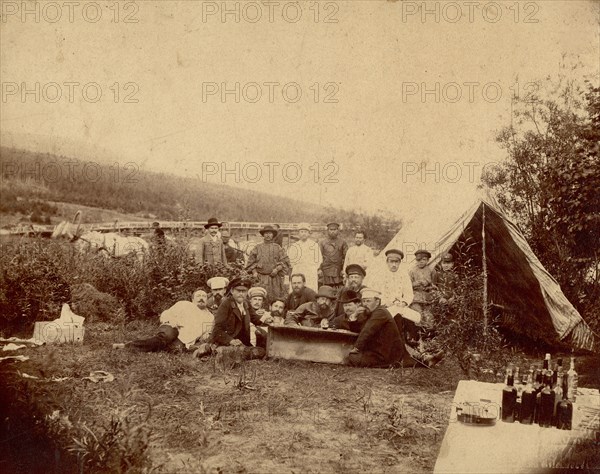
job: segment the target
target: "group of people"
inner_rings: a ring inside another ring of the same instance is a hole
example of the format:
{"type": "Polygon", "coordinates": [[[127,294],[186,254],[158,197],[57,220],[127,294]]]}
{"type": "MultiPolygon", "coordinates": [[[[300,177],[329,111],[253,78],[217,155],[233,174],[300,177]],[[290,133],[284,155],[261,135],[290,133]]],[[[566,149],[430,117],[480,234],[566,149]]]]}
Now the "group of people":
{"type": "MultiPolygon", "coordinates": [[[[347,358],[348,365],[368,367],[387,367],[415,360],[432,367],[443,358],[443,350],[435,345],[435,307],[451,308],[454,303],[457,279],[453,271],[452,254],[444,254],[439,271],[428,264],[432,254],[426,250],[415,251],[416,264],[407,272],[401,264],[405,254],[399,248],[385,251],[386,266],[370,271],[373,252],[364,243],[367,235],[362,231],[355,232],[355,245],[349,248],[346,242],[339,237],[339,223],[328,223],[326,238],[318,243],[310,239],[310,224],[301,224],[298,229],[299,239],[286,250],[276,242],[279,230],[268,224],[259,231],[264,240],[249,253],[245,269],[253,278],[236,278],[214,277],[207,281],[210,294],[201,289],[194,291],[190,301],[180,301],[161,314],[159,332],[153,337],[113,346],[145,351],[172,350],[188,350],[198,357],[225,350],[240,351],[245,359],[265,357],[268,325],[286,325],[351,331],[359,335],[347,358]],[[290,293],[283,283],[286,275],[290,275],[290,293]]],[[[211,264],[228,262],[224,240],[218,233],[222,224],[213,218],[206,225],[208,232],[196,250],[201,262],[211,264]]]]}

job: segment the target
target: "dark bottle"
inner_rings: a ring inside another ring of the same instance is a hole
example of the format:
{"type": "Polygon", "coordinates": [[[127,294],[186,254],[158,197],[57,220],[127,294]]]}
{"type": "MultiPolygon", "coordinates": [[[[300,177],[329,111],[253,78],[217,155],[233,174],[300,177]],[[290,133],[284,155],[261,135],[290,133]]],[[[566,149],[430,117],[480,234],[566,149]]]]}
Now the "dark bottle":
{"type": "Polygon", "coordinates": [[[538,422],[541,427],[552,427],[552,422],[555,396],[550,387],[552,376],[549,370],[544,379],[545,386],[540,393],[539,410],[538,422]]]}
{"type": "Polygon", "coordinates": [[[534,392],[536,403],[535,401],[534,419],[534,423],[539,423],[539,411],[541,396],[541,391],[544,387],[543,382],[543,371],[537,368],[536,373],[536,380],[534,386],[534,392]]]}
{"type": "Polygon", "coordinates": [[[568,378],[564,376],[563,380],[562,393],[562,399],[559,403],[556,408],[556,425],[558,429],[565,430],[572,430],[573,407],[573,403],[568,399],[568,378]]]}
{"type": "Polygon", "coordinates": [[[527,378],[527,383],[525,388],[522,394],[521,408],[519,421],[523,424],[532,424],[534,417],[535,408],[536,400],[536,396],[532,382],[534,371],[532,367],[527,378]]]}
{"type": "Polygon", "coordinates": [[[504,387],[502,395],[502,413],[501,417],[503,422],[513,423],[515,420],[515,413],[517,394],[517,390],[514,386],[514,380],[512,370],[508,368],[507,375],[507,385],[504,387]]]}
{"type": "Polygon", "coordinates": [[[564,375],[562,371],[562,364],[557,365],[557,371],[555,372],[556,380],[554,387],[551,389],[554,394],[555,398],[554,402],[553,419],[553,426],[556,426],[557,422],[557,408],[559,404],[563,398],[563,383],[564,375]]]}

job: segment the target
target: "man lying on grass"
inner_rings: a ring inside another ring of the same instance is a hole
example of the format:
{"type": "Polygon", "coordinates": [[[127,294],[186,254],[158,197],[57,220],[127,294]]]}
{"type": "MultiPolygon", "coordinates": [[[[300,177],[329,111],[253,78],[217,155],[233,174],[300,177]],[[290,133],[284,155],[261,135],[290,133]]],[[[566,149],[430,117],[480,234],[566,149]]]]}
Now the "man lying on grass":
{"type": "Polygon", "coordinates": [[[213,314],[207,310],[207,293],[200,288],[192,293],[192,301],[179,301],[162,313],[159,320],[161,324],[156,335],[146,339],[141,339],[122,344],[113,344],[113,348],[147,352],[165,351],[174,352],[180,352],[193,349],[195,343],[207,342],[213,326],[213,314]]]}

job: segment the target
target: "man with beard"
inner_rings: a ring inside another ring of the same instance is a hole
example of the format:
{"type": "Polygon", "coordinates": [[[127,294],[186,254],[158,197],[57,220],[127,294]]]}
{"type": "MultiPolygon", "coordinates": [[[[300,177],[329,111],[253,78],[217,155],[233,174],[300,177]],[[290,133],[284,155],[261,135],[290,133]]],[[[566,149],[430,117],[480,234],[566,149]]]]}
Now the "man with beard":
{"type": "Polygon", "coordinates": [[[348,247],[347,243],[343,240],[339,238],[339,223],[332,222],[327,225],[327,238],[322,240],[319,244],[323,260],[319,269],[319,276],[323,284],[331,287],[337,289],[343,286],[343,267],[348,247]]]}
{"type": "Polygon", "coordinates": [[[270,316],[273,321],[272,323],[276,325],[283,325],[285,317],[285,302],[281,299],[275,299],[271,305],[270,312],[270,316]]]}
{"type": "MultiPolygon", "coordinates": [[[[267,293],[265,289],[261,287],[252,287],[248,292],[248,296],[250,307],[258,317],[262,323],[269,324],[273,322],[273,319],[268,312],[264,309],[265,301],[267,297],[267,293]]],[[[256,327],[251,321],[250,326],[250,341],[252,346],[266,347],[266,341],[267,333],[262,329],[256,327]]]]}
{"type": "Polygon", "coordinates": [[[305,286],[311,289],[313,292],[318,289],[318,274],[319,268],[322,262],[322,257],[320,248],[318,243],[309,238],[311,231],[311,226],[307,223],[301,223],[298,227],[298,241],[290,245],[288,249],[288,254],[292,267],[292,274],[303,274],[305,279],[305,286]]]}
{"type": "Polygon", "coordinates": [[[381,305],[381,292],[364,287],[361,293],[361,303],[366,309],[364,321],[358,337],[346,360],[346,364],[357,367],[389,367],[403,359],[407,355],[402,337],[394,320],[388,310],[381,305]]]}
{"type": "Polygon", "coordinates": [[[229,283],[228,279],[224,277],[220,277],[216,277],[210,278],[207,282],[208,287],[211,289],[211,293],[208,299],[207,305],[209,310],[213,312],[216,312],[220,304],[222,299],[225,295],[227,287],[229,283]]]}
{"type": "Polygon", "coordinates": [[[301,305],[305,303],[316,301],[316,292],[310,288],[305,286],[305,275],[296,273],[292,275],[290,279],[291,281],[292,292],[290,293],[285,301],[285,305],[288,311],[294,311],[301,305]]]}
{"type": "Polygon", "coordinates": [[[267,225],[259,232],[263,236],[264,242],[255,246],[250,252],[246,268],[247,271],[251,271],[256,282],[260,286],[266,289],[269,298],[285,298],[287,293],[284,286],[284,276],[288,274],[290,266],[288,258],[283,248],[272,240],[278,232],[271,226],[267,225]]]}
{"type": "Polygon", "coordinates": [[[185,351],[193,348],[194,343],[207,341],[213,326],[213,314],[207,310],[207,293],[199,288],[192,294],[192,301],[179,301],[162,313],[159,320],[161,324],[156,335],[150,338],[137,340],[126,343],[113,344],[113,348],[144,352],[170,351],[172,352],[185,351]]]}
{"type": "Polygon", "coordinates": [[[333,321],[332,327],[336,329],[342,329],[358,333],[360,332],[365,322],[365,317],[366,309],[360,305],[361,301],[361,297],[360,293],[351,289],[343,289],[337,302],[342,305],[343,313],[338,315],[333,321]]]}
{"type": "Polygon", "coordinates": [[[307,303],[301,305],[294,311],[289,311],[285,320],[285,325],[295,326],[318,327],[327,328],[333,320],[335,316],[334,308],[335,292],[331,287],[323,285],[319,290],[316,296],[316,301],[307,303]]]}
{"type": "Polygon", "coordinates": [[[218,221],[218,219],[213,217],[208,220],[204,227],[207,229],[207,234],[192,244],[193,250],[197,261],[202,265],[214,265],[219,264],[226,265],[227,261],[224,244],[219,235],[219,230],[223,224],[218,221]]]}
{"type": "MultiPolygon", "coordinates": [[[[359,292],[364,288],[363,281],[366,276],[366,272],[361,265],[357,264],[351,264],[347,266],[345,271],[347,276],[346,279],[346,286],[343,287],[340,293],[346,290],[351,290],[355,292],[359,292]]],[[[342,314],[344,311],[342,303],[338,300],[336,304],[335,312],[337,316],[338,315],[342,314]]]]}

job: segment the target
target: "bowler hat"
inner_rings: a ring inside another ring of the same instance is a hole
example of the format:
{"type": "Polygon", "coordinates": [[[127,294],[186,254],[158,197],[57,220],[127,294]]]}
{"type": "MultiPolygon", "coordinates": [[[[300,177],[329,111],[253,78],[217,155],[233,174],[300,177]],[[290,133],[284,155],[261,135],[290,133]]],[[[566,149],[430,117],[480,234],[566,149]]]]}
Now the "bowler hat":
{"type": "Polygon", "coordinates": [[[346,303],[354,302],[358,302],[362,299],[360,293],[350,289],[344,289],[341,293],[339,300],[339,302],[343,304],[346,303]]]}
{"type": "Polygon", "coordinates": [[[265,225],[259,232],[263,237],[265,233],[270,232],[274,235],[272,236],[275,237],[278,233],[278,232],[273,226],[269,225],[265,225]]]}
{"type": "Polygon", "coordinates": [[[431,253],[428,251],[424,249],[419,249],[421,250],[417,250],[414,254],[416,258],[417,257],[420,255],[424,255],[428,257],[426,258],[431,258],[431,253]]]}
{"type": "Polygon", "coordinates": [[[359,274],[363,276],[364,277],[366,276],[366,272],[361,265],[357,264],[351,264],[347,266],[345,271],[347,275],[355,274],[359,274]]]}
{"type": "Polygon", "coordinates": [[[402,260],[404,258],[404,254],[401,250],[395,249],[390,249],[386,251],[385,254],[386,257],[391,254],[396,254],[400,256],[402,260]]]}
{"type": "Polygon", "coordinates": [[[223,224],[219,222],[217,218],[213,217],[208,220],[207,224],[204,225],[204,229],[205,227],[206,229],[212,226],[218,226],[219,228],[222,227],[223,224]]]}
{"type": "Polygon", "coordinates": [[[246,289],[250,289],[252,285],[251,281],[248,279],[244,279],[240,277],[236,277],[228,284],[227,289],[227,293],[231,292],[234,289],[240,287],[245,287],[246,289]]]}
{"type": "Polygon", "coordinates": [[[336,298],[335,291],[332,287],[325,285],[324,285],[320,287],[316,296],[317,298],[320,297],[325,297],[331,300],[337,299],[336,298]]]}

